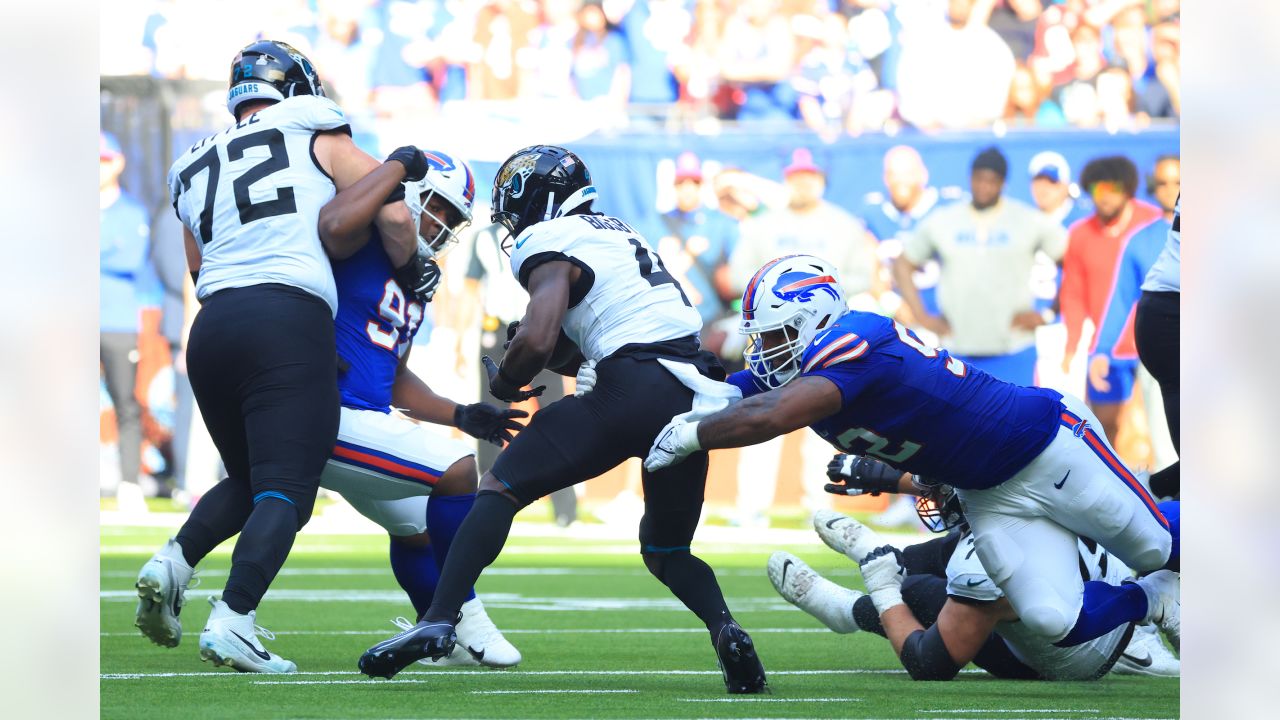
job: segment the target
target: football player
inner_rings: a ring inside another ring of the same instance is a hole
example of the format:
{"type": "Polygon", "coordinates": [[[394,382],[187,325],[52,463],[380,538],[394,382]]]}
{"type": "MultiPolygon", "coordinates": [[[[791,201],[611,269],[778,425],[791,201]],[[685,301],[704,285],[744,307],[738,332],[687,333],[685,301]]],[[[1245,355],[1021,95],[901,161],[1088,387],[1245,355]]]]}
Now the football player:
{"type": "MultiPolygon", "coordinates": [[[[701,318],[648,242],[626,222],[591,211],[597,191],[581,158],[564,148],[542,145],[519,150],[499,167],[492,192],[493,220],[510,231],[512,272],[531,295],[527,310],[499,367],[488,361],[492,395],[513,402],[537,395],[542,388],[522,389],[545,366],[571,376],[585,363],[594,363],[594,391],[554,402],[537,413],[482,478],[475,505],[457,535],[430,608],[418,625],[369,649],[359,660],[361,672],[374,677],[391,677],[417,658],[445,656],[454,645],[458,609],[478,576],[500,553],[517,510],[550,493],[596,477],[631,457],[644,456],[653,435],[672,414],[687,412],[705,396],[694,388],[723,388],[724,372],[715,357],[698,346],[701,318]]],[[[697,452],[687,464],[669,471],[644,473],[645,512],[638,533],[646,568],[706,624],[729,692],[752,693],[765,690],[765,675],[751,639],[732,617],[711,568],[689,551],[703,502],[708,456],[697,452]]]]}
{"type": "MultiPolygon", "coordinates": [[[[924,482],[873,459],[841,454],[833,459],[828,473],[837,484],[826,486],[842,495],[884,492],[918,495],[915,505],[921,521],[933,532],[950,531],[946,536],[904,548],[899,557],[906,573],[901,592],[907,612],[886,613],[883,619],[869,596],[839,586],[820,576],[793,554],[777,551],[768,561],[768,574],[776,590],[786,599],[842,634],[864,629],[888,638],[914,680],[949,680],[970,660],[999,678],[1092,681],[1111,671],[1123,674],[1178,676],[1179,662],[1158,639],[1154,625],[1123,625],[1092,641],[1061,648],[1029,633],[975,555],[974,540],[953,487],[924,482]],[[902,653],[908,637],[922,631],[923,656],[902,653]]],[[[824,510],[814,516],[814,527],[827,545],[841,554],[857,555],[859,547],[884,545],[871,529],[839,513],[824,510]]],[[[1085,581],[1117,583],[1132,577],[1132,571],[1091,540],[1078,541],[1079,568],[1085,581]]]]}
{"type": "MultiPolygon", "coordinates": [[[[327,97],[315,69],[301,53],[284,43],[261,40],[244,48],[233,58],[227,104],[236,124],[191,146],[170,168],[168,182],[175,209],[184,226],[185,249],[202,307],[191,328],[187,352],[188,374],[202,416],[229,474],[204,495],[178,533],[139,571],[136,624],[154,643],[173,648],[181,639],[180,608],[195,565],[220,543],[239,532],[223,596],[216,600],[199,642],[201,658],[245,672],[294,672],[296,664],[266,650],[255,635],[256,607],[285,560],[297,532],[310,518],[321,472],[332,451],[339,426],[339,401],[333,319],[338,306],[331,266],[316,230],[319,208],[379,164],[354,146],[344,113],[327,97]]],[[[381,209],[378,219],[383,245],[403,283],[418,293],[428,292],[440,275],[428,256],[419,252],[408,209],[400,202],[381,209]]],[[[392,155],[408,179],[422,179],[428,165],[418,152],[402,148],[392,155]]]]}
{"type": "MultiPolygon", "coordinates": [[[[1088,642],[1132,621],[1172,621],[1179,611],[1176,573],[1153,572],[1164,568],[1177,569],[1178,505],[1164,513],[1115,454],[1088,408],[1081,401],[1046,388],[1021,387],[999,380],[939,349],[927,346],[910,330],[886,317],[848,309],[832,265],[816,257],[800,255],[779,258],[761,267],[743,295],[741,332],[748,335],[747,369],[728,378],[746,399],[699,421],[676,417],[656,438],[645,464],[650,472],[672,467],[688,455],[711,449],[749,445],[807,426],[843,452],[875,457],[902,471],[927,477],[946,477],[957,490],[973,532],[977,555],[1026,628],[1033,634],[1064,646],[1088,642]],[[1078,571],[1077,537],[1090,537],[1131,568],[1149,574],[1136,584],[1084,583],[1078,571]]],[[[896,559],[881,554],[860,558],[867,583],[884,582],[870,593],[881,613],[902,602],[896,559]]],[[[903,652],[921,655],[921,634],[912,634],[903,652]]]]}
{"type": "MultiPolygon", "coordinates": [[[[412,420],[457,427],[475,438],[502,445],[522,426],[513,420],[528,413],[477,403],[465,406],[438,395],[406,366],[413,340],[423,318],[424,306],[396,281],[389,258],[376,238],[375,218],[388,199],[404,197],[424,251],[436,261],[457,242],[457,233],[470,222],[475,191],[472,171],[466,163],[438,150],[421,152],[430,168],[422,180],[401,182],[401,166],[392,159],[337,196],[320,211],[319,235],[331,252],[339,300],[336,328],[342,407],[337,443],[321,477],[321,486],[340,492],[355,508],[389,532],[392,571],[420,616],[430,606],[441,568],[461,522],[474,503],[478,477],[473,450],[461,442],[438,435],[412,420]]],[[[510,667],[522,658],[492,623],[473,590],[462,605],[456,650],[440,663],[510,667]]]]}

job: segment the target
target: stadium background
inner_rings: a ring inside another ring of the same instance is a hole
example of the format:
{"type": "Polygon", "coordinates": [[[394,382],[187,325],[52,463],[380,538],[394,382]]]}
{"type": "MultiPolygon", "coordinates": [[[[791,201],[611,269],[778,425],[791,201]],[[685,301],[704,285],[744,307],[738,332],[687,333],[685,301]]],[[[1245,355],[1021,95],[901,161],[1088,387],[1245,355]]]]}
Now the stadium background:
{"type": "MultiPolygon", "coordinates": [[[[1160,94],[1177,96],[1177,2],[1109,0],[975,3],[992,7],[988,35],[1007,45],[1013,74],[1025,71],[1042,80],[1031,116],[1010,102],[959,124],[918,119],[898,103],[915,89],[892,68],[906,56],[933,46],[930,33],[943,33],[949,3],[932,0],[797,2],[620,1],[598,4],[610,27],[598,41],[582,29],[592,22],[576,2],[300,1],[259,6],[243,2],[220,3],[221,12],[209,14],[194,2],[121,2],[102,16],[101,119],[128,159],[121,184],[150,211],[152,246],[180,237],[162,181],[175,152],[226,125],[225,74],[233,50],[259,36],[288,40],[310,56],[351,119],[358,143],[376,157],[405,142],[448,150],[472,162],[483,201],[496,165],[517,147],[540,142],[569,145],[586,160],[602,193],[597,208],[629,220],[653,240],[660,212],[670,208],[675,158],[686,150],[697,154],[709,179],[716,167],[739,168],[775,190],[794,149],[808,148],[828,175],[827,200],[856,215],[866,209],[869,195],[883,191],[880,162],[887,148],[904,143],[920,150],[934,187],[967,190],[969,162],[978,149],[996,143],[1010,159],[1006,195],[1030,202],[1028,160],[1045,149],[1060,152],[1076,173],[1092,156],[1125,154],[1146,174],[1158,155],[1179,152],[1177,116],[1161,117],[1160,94]],[[759,13],[764,56],[781,44],[790,58],[769,83],[729,81],[730,70],[712,49],[751,35],[752,13],[759,13]],[[1129,79],[1128,101],[1119,108],[1107,99],[1118,67],[1129,79]],[[622,66],[629,66],[630,92],[618,93],[622,66]]],[[[414,363],[433,386],[463,402],[475,398],[479,328],[458,322],[468,248],[462,246],[446,259],[447,290],[433,308],[433,325],[420,333],[414,363]]],[[[163,478],[172,476],[172,439],[181,378],[171,368],[169,341],[162,336],[158,286],[144,279],[140,284],[139,397],[149,449],[143,465],[163,478]]],[[[708,493],[711,503],[732,504],[736,490],[736,456],[729,451],[715,461],[708,493]]],[[[778,506],[795,506],[800,498],[796,442],[791,442],[779,481],[778,506]]],[[[937,67],[967,65],[958,77],[975,79],[974,94],[988,78],[1013,79],[937,47],[937,67]]],[[[584,499],[606,501],[628,482],[625,470],[587,484],[584,499]]],[[[113,430],[110,403],[103,392],[103,476],[111,475],[113,430]]],[[[205,446],[203,473],[185,478],[187,498],[218,478],[205,446]]],[[[1151,464],[1152,449],[1138,436],[1120,447],[1131,463],[1151,464]]],[[[1065,389],[1082,393],[1083,373],[1056,379],[1065,389]]],[[[476,229],[488,211],[478,206],[476,229]]],[[[186,319],[195,311],[188,293],[186,319]]]]}

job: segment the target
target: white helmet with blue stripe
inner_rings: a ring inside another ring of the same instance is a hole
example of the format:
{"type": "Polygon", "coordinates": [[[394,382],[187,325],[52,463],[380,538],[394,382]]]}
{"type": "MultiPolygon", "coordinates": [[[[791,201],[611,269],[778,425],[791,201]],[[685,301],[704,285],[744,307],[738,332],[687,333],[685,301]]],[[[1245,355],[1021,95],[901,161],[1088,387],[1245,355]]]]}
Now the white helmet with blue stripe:
{"type": "Polygon", "coordinates": [[[742,299],[742,315],[739,332],[750,337],[744,356],[749,369],[768,389],[780,388],[799,374],[803,355],[808,345],[821,330],[829,326],[847,311],[845,293],[831,264],[817,257],[808,255],[790,255],[772,260],[757,271],[748,283],[742,299]]]}
{"type": "Polygon", "coordinates": [[[438,229],[431,237],[419,237],[419,244],[424,247],[428,255],[437,259],[458,242],[457,234],[471,222],[475,193],[474,175],[469,165],[460,159],[437,150],[422,150],[423,155],[428,160],[429,169],[423,179],[415,182],[408,181],[404,182],[405,194],[404,200],[410,211],[416,234],[421,232],[422,218],[424,214],[433,221],[438,229]],[[431,198],[437,195],[457,211],[457,217],[440,218],[428,208],[431,198]]]}

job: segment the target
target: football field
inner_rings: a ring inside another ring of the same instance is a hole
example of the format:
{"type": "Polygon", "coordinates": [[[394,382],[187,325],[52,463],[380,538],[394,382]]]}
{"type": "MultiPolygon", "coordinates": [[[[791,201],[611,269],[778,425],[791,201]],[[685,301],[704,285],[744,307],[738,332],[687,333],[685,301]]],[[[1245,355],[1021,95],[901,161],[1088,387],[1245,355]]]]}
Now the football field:
{"type": "Polygon", "coordinates": [[[951,683],[913,683],[899,666],[886,640],[870,634],[836,635],[779,598],[763,571],[768,554],[780,548],[795,552],[833,580],[860,589],[853,566],[821,545],[759,546],[697,542],[694,550],[715,568],[735,616],[752,635],[768,674],[772,695],[727,696],[705,628],[644,570],[633,540],[573,539],[554,535],[512,538],[502,556],[481,580],[479,590],[491,617],[525,656],[518,669],[430,669],[416,664],[390,681],[368,679],[356,670],[356,660],[369,645],[397,632],[389,619],[413,612],[387,567],[385,536],[303,534],[259,610],[259,623],[277,635],[266,646],[298,664],[298,674],[278,676],[238,674],[200,661],[195,642],[208,611],[207,596],[220,593],[230,564],[230,543],[222,545],[200,568],[201,585],[188,592],[182,645],[170,650],[150,644],[132,625],[136,597],[132,585],[139,567],[173,531],[165,528],[102,527],[100,678],[101,717],[232,718],[978,718],[1173,718],[1179,715],[1179,680],[1111,676],[1094,684],[997,681],[978,671],[967,671],[951,683]]]}

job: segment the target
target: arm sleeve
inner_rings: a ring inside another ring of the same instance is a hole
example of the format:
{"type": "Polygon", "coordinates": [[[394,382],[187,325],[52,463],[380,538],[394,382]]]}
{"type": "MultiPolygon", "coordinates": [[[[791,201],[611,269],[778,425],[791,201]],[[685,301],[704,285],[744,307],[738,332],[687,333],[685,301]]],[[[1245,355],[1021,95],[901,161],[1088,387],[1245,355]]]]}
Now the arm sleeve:
{"type": "Polygon", "coordinates": [[[754,376],[749,370],[744,369],[728,375],[725,381],[739,388],[744,398],[761,393],[763,390],[754,376]]]}
{"type": "Polygon", "coordinates": [[[1134,242],[1135,235],[1126,244],[1116,268],[1116,276],[1110,297],[1104,308],[1104,313],[1094,343],[1093,354],[1110,355],[1128,322],[1140,293],[1140,286],[1145,273],[1137,256],[1138,244],[1134,242]]]}
{"type": "Polygon", "coordinates": [[[1061,312],[1067,332],[1066,345],[1067,352],[1075,352],[1082,334],[1083,323],[1086,313],[1085,291],[1086,287],[1086,262],[1082,254],[1082,249],[1077,236],[1070,241],[1063,257],[1062,281],[1059,295],[1061,312]]]}

